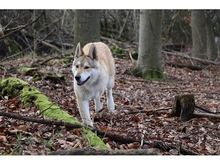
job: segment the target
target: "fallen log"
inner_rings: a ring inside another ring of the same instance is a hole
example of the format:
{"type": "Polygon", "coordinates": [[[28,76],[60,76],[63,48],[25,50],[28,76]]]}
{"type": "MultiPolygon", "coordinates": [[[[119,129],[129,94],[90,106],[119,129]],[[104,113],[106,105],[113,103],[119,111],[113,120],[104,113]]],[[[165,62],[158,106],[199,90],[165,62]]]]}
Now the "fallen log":
{"type": "Polygon", "coordinates": [[[137,149],[119,150],[103,150],[91,148],[85,148],[81,149],[77,149],[65,150],[60,150],[51,152],[51,155],[161,155],[160,150],[156,148],[142,149],[137,149]]]}

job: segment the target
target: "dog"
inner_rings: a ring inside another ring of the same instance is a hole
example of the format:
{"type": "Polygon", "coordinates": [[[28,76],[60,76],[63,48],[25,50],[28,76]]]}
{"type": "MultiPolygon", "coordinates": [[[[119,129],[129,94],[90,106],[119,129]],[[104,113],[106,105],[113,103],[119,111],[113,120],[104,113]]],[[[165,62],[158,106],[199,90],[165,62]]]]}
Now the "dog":
{"type": "Polygon", "coordinates": [[[82,118],[83,124],[93,127],[93,121],[91,120],[89,106],[89,100],[94,98],[95,106],[95,111],[98,118],[102,118],[102,112],[103,108],[100,99],[106,89],[108,111],[114,112],[115,108],[114,100],[112,93],[112,89],[114,86],[115,70],[115,66],[114,59],[110,50],[108,46],[102,42],[95,42],[93,43],[89,43],[85,45],[82,50],[80,43],[77,44],[75,52],[74,59],[72,67],[72,71],[74,76],[74,90],[81,118],[82,118]]]}

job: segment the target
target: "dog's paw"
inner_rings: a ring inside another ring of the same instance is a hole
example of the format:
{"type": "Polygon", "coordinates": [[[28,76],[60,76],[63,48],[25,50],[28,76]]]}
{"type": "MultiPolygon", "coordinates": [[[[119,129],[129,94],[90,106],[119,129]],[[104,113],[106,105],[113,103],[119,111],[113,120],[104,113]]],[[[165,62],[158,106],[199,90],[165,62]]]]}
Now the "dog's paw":
{"type": "Polygon", "coordinates": [[[93,128],[93,122],[91,121],[85,121],[84,120],[83,125],[87,127],[89,126],[93,128]]]}

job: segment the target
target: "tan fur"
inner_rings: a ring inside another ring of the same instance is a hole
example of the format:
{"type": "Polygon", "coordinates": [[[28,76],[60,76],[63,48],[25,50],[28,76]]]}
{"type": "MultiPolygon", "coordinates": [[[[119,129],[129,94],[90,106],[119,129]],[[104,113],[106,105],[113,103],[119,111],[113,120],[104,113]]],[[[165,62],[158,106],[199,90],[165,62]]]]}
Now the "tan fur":
{"type": "MultiPolygon", "coordinates": [[[[114,75],[115,73],[115,68],[114,59],[112,58],[112,54],[110,50],[107,45],[106,45],[101,42],[96,42],[94,43],[93,43],[96,47],[97,51],[98,59],[101,64],[106,67],[107,71],[110,75],[114,75]]],[[[88,55],[89,54],[89,50],[90,48],[92,43],[91,43],[88,44],[83,47],[83,52],[88,55]]]]}

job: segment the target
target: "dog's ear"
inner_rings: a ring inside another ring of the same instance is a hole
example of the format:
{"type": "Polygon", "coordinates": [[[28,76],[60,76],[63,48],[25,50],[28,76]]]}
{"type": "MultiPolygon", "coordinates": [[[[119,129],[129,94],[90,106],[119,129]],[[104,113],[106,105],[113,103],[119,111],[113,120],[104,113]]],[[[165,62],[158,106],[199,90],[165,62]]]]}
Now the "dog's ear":
{"type": "Polygon", "coordinates": [[[97,59],[97,52],[96,48],[94,44],[92,44],[89,51],[89,56],[93,59],[97,59]]]}
{"type": "Polygon", "coordinates": [[[75,52],[75,57],[79,57],[79,56],[83,55],[83,51],[82,51],[80,42],[79,42],[76,47],[75,52]]]}

